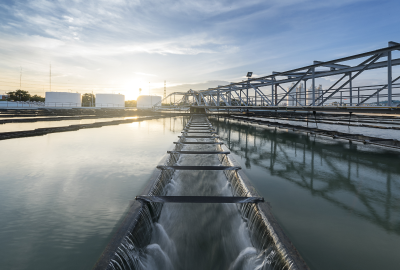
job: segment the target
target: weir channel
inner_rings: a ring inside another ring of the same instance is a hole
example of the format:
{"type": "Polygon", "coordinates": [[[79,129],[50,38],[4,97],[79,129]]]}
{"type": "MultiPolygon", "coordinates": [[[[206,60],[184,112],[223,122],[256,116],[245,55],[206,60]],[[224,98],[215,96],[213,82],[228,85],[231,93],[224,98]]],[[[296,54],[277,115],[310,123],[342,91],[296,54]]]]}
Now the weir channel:
{"type": "Polygon", "coordinates": [[[220,141],[208,119],[203,115],[193,115],[175,144],[152,177],[141,196],[137,196],[120,227],[95,265],[94,269],[309,269],[305,263],[273,217],[269,205],[260,198],[254,188],[233,159],[229,158],[229,151],[220,141]]]}

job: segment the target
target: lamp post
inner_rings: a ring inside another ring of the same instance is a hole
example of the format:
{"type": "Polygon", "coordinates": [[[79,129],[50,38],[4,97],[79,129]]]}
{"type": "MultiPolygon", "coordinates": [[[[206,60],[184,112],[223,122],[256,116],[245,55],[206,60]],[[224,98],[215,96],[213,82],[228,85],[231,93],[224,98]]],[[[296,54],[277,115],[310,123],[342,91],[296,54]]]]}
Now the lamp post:
{"type": "Polygon", "coordinates": [[[252,76],[253,72],[247,72],[247,73],[246,77],[248,78],[246,89],[247,106],[249,106],[249,98],[248,91],[249,85],[249,81],[252,76]]]}

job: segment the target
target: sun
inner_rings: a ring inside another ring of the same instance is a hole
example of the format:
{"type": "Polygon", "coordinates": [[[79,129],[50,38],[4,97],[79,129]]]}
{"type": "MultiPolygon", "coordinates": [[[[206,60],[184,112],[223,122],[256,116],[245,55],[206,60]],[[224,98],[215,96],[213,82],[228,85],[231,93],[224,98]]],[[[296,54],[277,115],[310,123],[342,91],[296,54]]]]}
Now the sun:
{"type": "Polygon", "coordinates": [[[126,83],[123,87],[125,96],[125,100],[136,100],[139,95],[147,95],[148,93],[148,87],[147,83],[143,80],[138,78],[135,78],[126,83]],[[142,90],[140,93],[139,89],[143,89],[142,90]]]}

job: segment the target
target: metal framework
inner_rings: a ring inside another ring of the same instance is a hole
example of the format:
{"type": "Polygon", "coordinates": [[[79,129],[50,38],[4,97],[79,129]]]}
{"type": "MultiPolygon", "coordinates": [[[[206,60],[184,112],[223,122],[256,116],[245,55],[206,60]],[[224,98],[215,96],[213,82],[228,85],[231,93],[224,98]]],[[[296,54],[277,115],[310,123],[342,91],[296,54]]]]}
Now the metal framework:
{"type": "Polygon", "coordinates": [[[200,106],[211,110],[248,109],[276,109],[280,107],[296,107],[300,108],[313,107],[336,106],[359,107],[364,105],[367,101],[372,102],[371,98],[376,98],[378,107],[383,99],[387,99],[387,107],[393,107],[393,98],[400,97],[400,91],[392,91],[400,88],[400,76],[393,78],[392,66],[400,65],[400,58],[393,59],[393,52],[400,49],[400,43],[389,42],[387,47],[372,51],[324,62],[316,61],[311,65],[282,72],[274,72],[270,75],[257,78],[249,78],[245,81],[238,82],[205,90],[181,92],[174,92],[165,97],[162,101],[155,105],[155,109],[187,109],[191,106],[200,106]],[[378,69],[387,69],[387,83],[381,85],[353,86],[354,80],[364,72],[378,69]],[[334,83],[326,89],[316,86],[316,79],[329,78],[334,83]],[[307,81],[311,85],[307,90],[307,81]]]}

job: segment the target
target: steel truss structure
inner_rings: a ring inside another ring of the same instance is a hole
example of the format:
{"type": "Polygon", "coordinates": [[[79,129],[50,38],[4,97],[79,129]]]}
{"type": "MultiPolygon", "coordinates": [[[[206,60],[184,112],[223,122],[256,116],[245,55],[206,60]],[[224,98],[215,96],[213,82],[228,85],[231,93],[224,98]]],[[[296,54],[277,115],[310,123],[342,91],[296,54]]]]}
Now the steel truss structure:
{"type": "Polygon", "coordinates": [[[192,90],[185,92],[174,92],[165,97],[162,101],[155,105],[154,109],[186,109],[190,106],[200,106],[211,110],[216,109],[254,109],[271,109],[296,107],[299,109],[307,107],[323,107],[328,105],[354,107],[362,106],[367,102],[376,97],[378,106],[381,99],[387,99],[387,106],[392,107],[394,97],[400,97],[400,91],[392,91],[400,88],[400,76],[393,78],[392,66],[400,65],[400,58],[391,59],[394,51],[400,50],[400,43],[389,42],[387,47],[376,50],[325,62],[319,61],[314,61],[313,65],[306,66],[282,72],[274,72],[270,75],[257,78],[248,78],[248,80],[198,91],[192,90]],[[353,86],[353,81],[363,72],[378,69],[387,69],[387,83],[381,85],[353,86]],[[328,88],[324,90],[316,85],[316,79],[328,77],[335,82],[328,88]],[[307,83],[311,84],[307,90],[307,83]],[[348,100],[345,104],[343,100],[348,100]]]}

